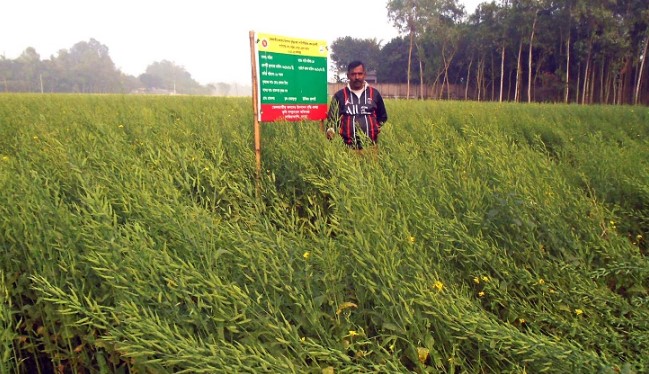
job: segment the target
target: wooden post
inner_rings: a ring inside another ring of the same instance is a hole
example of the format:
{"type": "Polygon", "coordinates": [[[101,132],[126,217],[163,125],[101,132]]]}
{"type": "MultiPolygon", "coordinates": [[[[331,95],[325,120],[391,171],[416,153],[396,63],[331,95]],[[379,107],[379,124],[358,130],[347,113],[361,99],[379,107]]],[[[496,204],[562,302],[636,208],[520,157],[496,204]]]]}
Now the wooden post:
{"type": "Polygon", "coordinates": [[[257,75],[257,69],[255,51],[256,53],[255,45],[256,43],[254,31],[250,31],[249,34],[250,41],[251,61],[252,83],[252,94],[254,118],[254,144],[256,160],[256,173],[257,185],[258,191],[261,175],[261,133],[259,119],[259,109],[257,75]]]}

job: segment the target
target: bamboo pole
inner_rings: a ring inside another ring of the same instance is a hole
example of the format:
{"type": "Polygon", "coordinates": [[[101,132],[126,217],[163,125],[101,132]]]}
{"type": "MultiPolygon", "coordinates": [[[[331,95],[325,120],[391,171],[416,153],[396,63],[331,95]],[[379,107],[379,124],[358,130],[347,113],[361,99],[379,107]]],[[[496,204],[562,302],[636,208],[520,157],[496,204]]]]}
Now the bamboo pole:
{"type": "Polygon", "coordinates": [[[256,177],[259,190],[259,185],[261,173],[261,135],[259,117],[258,85],[257,84],[258,77],[257,76],[257,65],[255,53],[256,51],[255,45],[256,43],[254,30],[249,32],[251,56],[252,90],[252,94],[254,118],[254,145],[256,161],[256,177]]]}

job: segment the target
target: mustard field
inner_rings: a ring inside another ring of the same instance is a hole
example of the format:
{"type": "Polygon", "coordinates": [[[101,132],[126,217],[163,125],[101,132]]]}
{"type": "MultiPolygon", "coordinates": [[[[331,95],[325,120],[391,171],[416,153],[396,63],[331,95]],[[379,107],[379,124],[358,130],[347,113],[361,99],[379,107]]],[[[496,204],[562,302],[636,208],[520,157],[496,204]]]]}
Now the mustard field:
{"type": "Polygon", "coordinates": [[[649,371],[649,107],[386,100],[390,118],[381,131],[379,145],[360,152],[348,150],[339,138],[328,142],[318,123],[262,123],[261,170],[256,170],[251,99],[176,96],[66,95],[1,95],[0,105],[0,373],[194,373],[640,373],[649,371]]]}

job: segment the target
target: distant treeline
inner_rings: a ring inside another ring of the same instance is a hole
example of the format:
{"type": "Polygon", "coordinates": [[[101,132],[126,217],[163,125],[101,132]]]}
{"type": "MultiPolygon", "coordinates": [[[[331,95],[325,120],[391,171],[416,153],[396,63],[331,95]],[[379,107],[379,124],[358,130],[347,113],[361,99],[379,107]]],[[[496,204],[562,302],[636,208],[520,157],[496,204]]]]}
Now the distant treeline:
{"type": "Polygon", "coordinates": [[[145,72],[137,77],[125,74],[117,69],[109,54],[109,48],[94,39],[79,42],[69,49],[61,49],[56,56],[43,60],[34,48],[29,47],[16,59],[10,59],[0,56],[0,92],[84,93],[143,93],[166,94],[187,94],[237,96],[249,95],[249,87],[233,86],[227,83],[219,83],[203,85],[194,80],[184,68],[166,60],[155,62],[148,66],[145,72]]]}

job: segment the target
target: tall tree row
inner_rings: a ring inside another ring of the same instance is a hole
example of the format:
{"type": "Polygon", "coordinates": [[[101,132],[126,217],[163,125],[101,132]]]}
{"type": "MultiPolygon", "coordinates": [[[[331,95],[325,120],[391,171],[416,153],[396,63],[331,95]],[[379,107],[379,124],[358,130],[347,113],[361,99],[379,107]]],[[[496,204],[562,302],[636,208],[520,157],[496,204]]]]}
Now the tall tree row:
{"type": "MultiPolygon", "coordinates": [[[[467,14],[457,0],[389,0],[386,4],[387,14],[402,35],[381,47],[378,70],[378,81],[388,83],[407,83],[407,97],[423,97],[423,91],[411,93],[410,84],[433,86],[434,97],[441,98],[527,102],[539,101],[618,104],[649,103],[649,73],[646,58],[649,47],[649,3],[645,0],[505,0],[482,2],[472,14],[467,14]]],[[[338,50],[335,41],[331,50],[338,50]]]]}
{"type": "MultiPolygon", "coordinates": [[[[465,76],[473,78],[474,97],[481,99],[523,101],[564,101],[569,102],[623,104],[649,102],[645,59],[649,34],[649,2],[638,0],[504,0],[481,4],[474,13],[449,27],[467,30],[463,36],[474,41],[461,44],[466,48],[458,53],[457,62],[471,67],[465,76]],[[499,93],[489,96],[489,88],[499,93]]],[[[430,37],[442,42],[445,36],[436,33],[430,37]]],[[[453,78],[456,83],[464,77],[459,75],[453,78]]],[[[438,54],[445,55],[441,49],[438,54]]],[[[428,0],[439,3],[444,1],[428,0]]]]}

